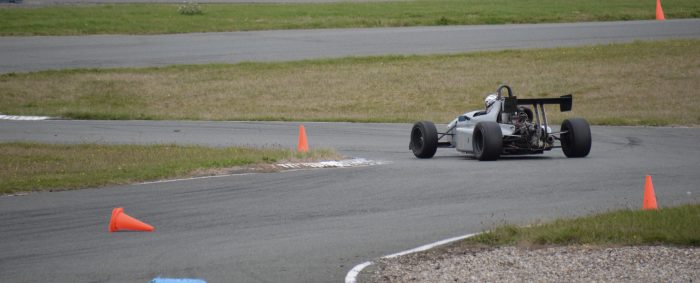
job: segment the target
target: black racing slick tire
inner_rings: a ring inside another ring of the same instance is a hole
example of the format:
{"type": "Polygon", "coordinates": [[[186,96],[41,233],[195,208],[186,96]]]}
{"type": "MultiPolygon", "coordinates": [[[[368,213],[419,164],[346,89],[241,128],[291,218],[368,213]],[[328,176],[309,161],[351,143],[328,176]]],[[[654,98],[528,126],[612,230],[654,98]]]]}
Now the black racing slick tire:
{"type": "Polygon", "coordinates": [[[590,127],[587,121],[581,118],[571,118],[563,121],[561,128],[562,133],[560,137],[562,149],[565,155],[570,158],[578,158],[587,156],[590,152],[592,141],[590,127]]]}
{"type": "Polygon", "coordinates": [[[411,134],[411,139],[409,147],[413,152],[416,157],[421,158],[431,158],[435,155],[438,145],[438,135],[437,130],[435,126],[432,122],[428,121],[421,121],[415,123],[412,129],[411,134]]]}
{"type": "Polygon", "coordinates": [[[502,131],[498,123],[494,122],[479,122],[475,127],[473,134],[472,144],[473,146],[473,151],[475,158],[481,161],[491,161],[496,160],[499,158],[502,151],[503,141],[502,131]]]}

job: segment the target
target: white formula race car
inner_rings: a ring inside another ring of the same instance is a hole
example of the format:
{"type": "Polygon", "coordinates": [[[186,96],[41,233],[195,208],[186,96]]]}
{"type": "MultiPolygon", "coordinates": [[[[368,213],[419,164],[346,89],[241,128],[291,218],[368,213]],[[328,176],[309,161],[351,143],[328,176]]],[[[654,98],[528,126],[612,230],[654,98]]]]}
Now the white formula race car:
{"type": "Polygon", "coordinates": [[[480,110],[468,112],[457,117],[447,125],[447,131],[440,133],[431,121],[422,121],[415,123],[412,129],[409,147],[417,158],[430,158],[434,156],[438,147],[454,148],[458,151],[473,154],[476,159],[484,161],[497,159],[502,155],[540,154],[555,148],[561,148],[566,156],[571,158],[584,157],[589,154],[591,147],[591,136],[590,127],[587,121],[581,118],[571,118],[564,120],[559,131],[554,133],[548,125],[544,104],[559,104],[561,112],[570,111],[572,107],[572,98],[570,94],[555,98],[518,99],[508,85],[502,85],[489,97],[493,98],[487,111],[480,110]],[[507,96],[502,95],[503,90],[507,90],[507,96]],[[524,105],[531,105],[531,109],[524,105]]]}

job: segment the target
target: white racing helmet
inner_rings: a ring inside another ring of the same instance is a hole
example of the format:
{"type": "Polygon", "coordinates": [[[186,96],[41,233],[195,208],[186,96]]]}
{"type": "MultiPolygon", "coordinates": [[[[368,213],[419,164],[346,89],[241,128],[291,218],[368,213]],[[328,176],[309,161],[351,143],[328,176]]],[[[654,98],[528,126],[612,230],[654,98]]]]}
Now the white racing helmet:
{"type": "Polygon", "coordinates": [[[497,94],[489,94],[485,99],[485,105],[486,109],[488,109],[496,102],[498,98],[497,94]]]}

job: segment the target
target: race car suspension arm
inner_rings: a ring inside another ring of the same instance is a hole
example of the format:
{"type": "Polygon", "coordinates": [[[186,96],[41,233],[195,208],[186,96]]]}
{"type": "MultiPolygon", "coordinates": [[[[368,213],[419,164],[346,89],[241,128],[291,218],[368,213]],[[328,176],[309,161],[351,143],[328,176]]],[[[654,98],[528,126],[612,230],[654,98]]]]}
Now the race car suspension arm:
{"type": "Polygon", "coordinates": [[[443,137],[447,135],[454,136],[454,134],[450,134],[450,132],[454,130],[456,128],[457,124],[455,122],[455,125],[454,125],[450,128],[444,133],[437,133],[439,134],[438,139],[439,140],[443,138],[443,137]]]}
{"type": "Polygon", "coordinates": [[[548,125],[544,104],[544,103],[539,102],[541,103],[537,103],[533,104],[536,122],[536,126],[539,131],[542,127],[540,126],[544,126],[544,128],[545,134],[540,136],[539,139],[544,143],[549,135],[549,133],[547,133],[548,125]],[[539,114],[541,108],[542,114],[542,120],[543,124],[540,124],[540,116],[539,114]]]}
{"type": "Polygon", "coordinates": [[[544,127],[545,135],[542,136],[542,140],[545,141],[547,136],[549,133],[547,132],[548,128],[548,124],[547,117],[545,112],[545,108],[543,103],[540,103],[540,107],[542,112],[544,127]]]}

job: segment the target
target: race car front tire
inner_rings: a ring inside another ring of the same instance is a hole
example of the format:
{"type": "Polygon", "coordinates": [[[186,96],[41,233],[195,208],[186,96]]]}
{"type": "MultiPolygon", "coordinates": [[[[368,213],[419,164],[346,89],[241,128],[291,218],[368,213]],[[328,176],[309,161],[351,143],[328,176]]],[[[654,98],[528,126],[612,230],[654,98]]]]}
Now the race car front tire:
{"type": "Polygon", "coordinates": [[[570,158],[578,158],[587,156],[589,154],[592,144],[590,127],[586,120],[581,118],[571,118],[563,121],[561,128],[562,133],[560,137],[562,149],[565,155],[570,158]]]}
{"type": "Polygon", "coordinates": [[[421,158],[431,158],[435,155],[438,145],[438,135],[437,130],[435,126],[432,122],[428,121],[421,121],[415,123],[412,129],[411,134],[411,139],[409,147],[413,152],[416,157],[421,158]]]}
{"type": "Polygon", "coordinates": [[[477,124],[474,130],[472,139],[473,151],[475,158],[481,161],[491,161],[496,160],[499,158],[502,151],[503,141],[502,131],[498,123],[484,121],[477,124]]]}

